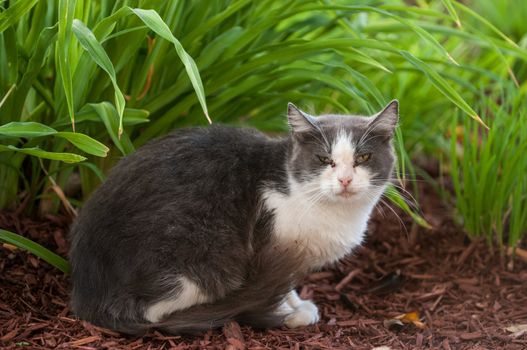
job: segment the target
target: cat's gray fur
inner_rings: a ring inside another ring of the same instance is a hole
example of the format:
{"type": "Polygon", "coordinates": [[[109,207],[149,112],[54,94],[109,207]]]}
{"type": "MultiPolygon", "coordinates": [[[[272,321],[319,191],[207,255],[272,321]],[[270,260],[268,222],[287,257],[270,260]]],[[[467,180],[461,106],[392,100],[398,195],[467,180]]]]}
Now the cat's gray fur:
{"type": "Polygon", "coordinates": [[[310,268],[300,248],[281,243],[275,237],[273,230],[275,212],[266,208],[261,197],[264,190],[271,189],[286,196],[290,195],[289,175],[301,182],[315,176],[323,166],[317,156],[328,152],[325,143],[336,137],[338,129],[353,130],[353,138],[360,139],[368,129],[374,136],[360,146],[375,155],[367,165],[379,183],[385,184],[391,175],[394,161],[391,139],[397,119],[397,102],[393,102],[371,122],[373,118],[329,115],[313,118],[290,106],[289,121],[293,129],[289,137],[272,139],[255,130],[214,125],[206,128],[181,129],[149,143],[121,161],[113,168],[105,182],[85,204],[71,230],[72,308],[78,316],[95,324],[131,334],[140,334],[154,328],[173,333],[194,332],[220,326],[228,320],[235,320],[257,327],[280,326],[285,316],[275,312],[286,294],[295,287],[298,277],[310,268]],[[177,296],[179,287],[177,276],[186,276],[214,301],[169,314],[163,320],[153,323],[146,321],[144,314],[147,306],[171,296],[177,296]],[[377,121],[380,127],[371,127],[377,121]]]}

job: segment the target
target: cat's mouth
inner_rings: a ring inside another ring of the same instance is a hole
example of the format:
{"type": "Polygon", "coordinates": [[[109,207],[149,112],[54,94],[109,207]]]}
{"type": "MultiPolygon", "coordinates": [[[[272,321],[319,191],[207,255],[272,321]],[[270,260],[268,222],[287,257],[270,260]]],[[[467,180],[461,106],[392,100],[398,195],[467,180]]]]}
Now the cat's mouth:
{"type": "Polygon", "coordinates": [[[356,195],[356,192],[348,190],[343,190],[339,192],[338,195],[339,196],[346,198],[348,198],[354,195],[355,193],[356,195]]]}

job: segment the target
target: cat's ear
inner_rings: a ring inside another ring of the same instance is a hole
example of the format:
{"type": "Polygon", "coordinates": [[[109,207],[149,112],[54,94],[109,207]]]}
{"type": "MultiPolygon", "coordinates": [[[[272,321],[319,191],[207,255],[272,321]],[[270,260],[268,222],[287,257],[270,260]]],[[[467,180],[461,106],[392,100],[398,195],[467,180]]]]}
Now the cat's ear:
{"type": "Polygon", "coordinates": [[[308,132],[312,131],[316,129],[315,123],[316,123],[314,118],[308,114],[302,111],[293,104],[288,102],[288,122],[291,129],[293,133],[301,133],[308,132]]]}
{"type": "Polygon", "coordinates": [[[392,100],[385,108],[378,113],[372,117],[370,124],[372,126],[372,130],[377,133],[384,134],[387,138],[391,138],[393,135],[399,119],[399,105],[398,100],[392,100]]]}

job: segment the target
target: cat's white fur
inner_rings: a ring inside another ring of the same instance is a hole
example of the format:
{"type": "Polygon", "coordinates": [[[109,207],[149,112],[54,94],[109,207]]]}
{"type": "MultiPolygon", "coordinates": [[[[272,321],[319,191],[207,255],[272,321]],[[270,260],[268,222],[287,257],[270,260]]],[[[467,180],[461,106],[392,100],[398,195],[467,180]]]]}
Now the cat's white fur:
{"type": "Polygon", "coordinates": [[[172,298],[165,299],[153,304],[147,308],[144,315],[145,319],[153,323],[158,322],[165,316],[173,312],[186,309],[194,305],[202,304],[210,301],[210,298],[200,289],[198,285],[189,279],[181,275],[178,279],[179,285],[176,295],[172,298]]]}
{"type": "Polygon", "coordinates": [[[289,177],[290,193],[286,195],[275,190],[265,190],[263,196],[265,204],[268,210],[273,210],[275,217],[275,224],[274,231],[279,241],[285,244],[299,244],[309,255],[306,259],[311,268],[315,269],[336,261],[341,258],[362,242],[368,219],[373,208],[382,193],[383,189],[376,186],[368,186],[372,175],[363,167],[358,166],[354,167],[354,146],[349,135],[341,133],[332,148],[332,159],[337,163],[335,167],[327,166],[318,177],[306,182],[298,182],[293,177],[289,177]],[[342,175],[351,177],[352,181],[348,188],[352,194],[341,195],[342,187],[338,180],[342,175]]]}
{"type": "MultiPolygon", "coordinates": [[[[370,214],[384,190],[376,186],[369,186],[372,175],[364,167],[354,166],[355,150],[351,135],[341,132],[332,146],[331,158],[335,163],[334,167],[328,165],[319,176],[309,182],[298,182],[293,177],[289,178],[290,191],[288,195],[272,190],[265,191],[263,197],[267,208],[275,212],[275,224],[274,231],[279,241],[285,244],[299,244],[308,255],[304,259],[311,269],[316,269],[338,260],[348,253],[362,242],[370,214]],[[347,190],[353,194],[343,193],[343,187],[338,180],[343,178],[348,178],[352,180],[347,190]]],[[[313,324],[319,321],[318,309],[312,301],[300,299],[294,289],[279,308],[278,313],[286,314],[285,325],[291,328],[313,324]]]]}
{"type": "Polygon", "coordinates": [[[318,322],[319,318],[318,308],[312,301],[301,299],[295,290],[292,290],[279,308],[278,312],[286,316],[285,319],[285,325],[290,328],[294,328],[302,326],[306,326],[318,322]]]}

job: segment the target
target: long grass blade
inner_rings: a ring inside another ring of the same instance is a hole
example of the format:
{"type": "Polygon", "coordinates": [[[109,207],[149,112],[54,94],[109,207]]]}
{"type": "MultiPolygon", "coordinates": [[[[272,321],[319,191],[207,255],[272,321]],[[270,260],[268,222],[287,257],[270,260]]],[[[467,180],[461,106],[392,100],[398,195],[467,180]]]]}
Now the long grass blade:
{"type": "Polygon", "coordinates": [[[41,258],[45,261],[67,274],[69,273],[70,269],[69,263],[65,259],[42,246],[22,236],[6,230],[0,229],[0,240],[15,246],[22,249],[26,250],[35,255],[41,258]]]}
{"type": "Polygon", "coordinates": [[[462,25],[460,19],[454,6],[452,3],[452,0],[441,0],[441,1],[445,7],[452,18],[455,22],[458,28],[462,28],[462,25]]]}
{"type": "Polygon", "coordinates": [[[0,135],[19,138],[20,137],[30,138],[32,137],[45,136],[54,134],[58,131],[48,126],[40,123],[34,122],[12,122],[0,126],[0,135]]]}
{"type": "Polygon", "coordinates": [[[25,148],[19,148],[12,145],[4,146],[6,145],[0,145],[0,152],[13,151],[41,158],[60,161],[67,163],[75,163],[84,161],[86,158],[77,154],[60,152],[51,152],[43,150],[37,147],[25,148]]]}
{"type": "Polygon", "coordinates": [[[88,136],[81,133],[65,132],[57,132],[54,136],[66,139],[80,149],[87,153],[100,157],[106,157],[108,153],[109,149],[108,147],[96,140],[88,136]]]}
{"type": "Polygon", "coordinates": [[[120,138],[123,131],[123,116],[125,105],[125,98],[118,84],[114,67],[111,61],[102,46],[97,40],[93,33],[79,20],[75,19],[72,25],[73,31],[83,48],[89,53],[92,58],[108,75],[113,85],[115,93],[115,103],[119,117],[118,137],[120,138]]]}
{"type": "Polygon", "coordinates": [[[58,70],[60,74],[66,100],[68,110],[73,131],[75,131],[75,116],[73,96],[72,71],[72,66],[70,49],[73,18],[76,2],[76,0],[59,0],[58,40],[57,47],[57,60],[58,70]]]}
{"type": "Polygon", "coordinates": [[[33,8],[37,4],[38,0],[27,0],[23,1],[16,1],[11,4],[8,8],[0,13],[0,33],[1,33],[14,24],[23,16],[33,8]]]}
{"type": "Polygon", "coordinates": [[[192,58],[184,49],[180,42],[173,35],[169,28],[154,10],[147,10],[135,8],[136,9],[131,9],[147,26],[159,35],[173,44],[179,57],[184,65],[188,75],[196,93],[198,99],[205,115],[209,123],[213,123],[209,116],[206,103],[206,97],[203,85],[197,66],[192,58]]]}
{"type": "Polygon", "coordinates": [[[488,129],[488,127],[480,117],[460,95],[457,91],[448,84],[441,76],[438,72],[422,61],[407,51],[402,50],[400,54],[418,69],[422,71],[430,80],[433,85],[451,101],[472,118],[474,119],[483,126],[488,129]]]}

